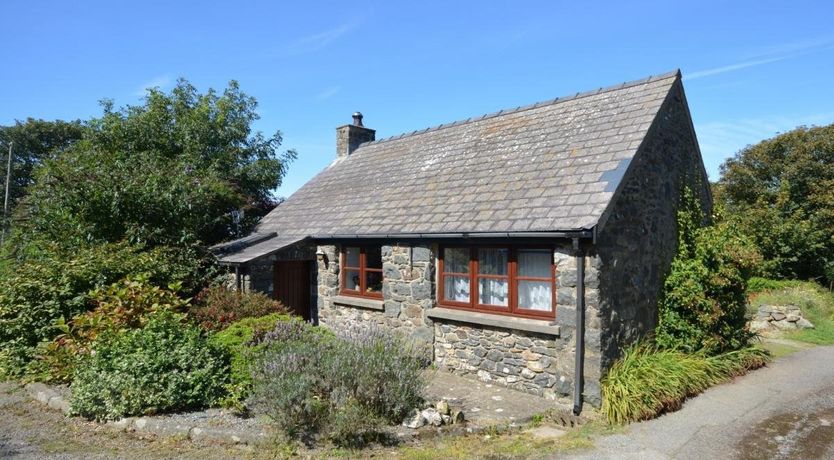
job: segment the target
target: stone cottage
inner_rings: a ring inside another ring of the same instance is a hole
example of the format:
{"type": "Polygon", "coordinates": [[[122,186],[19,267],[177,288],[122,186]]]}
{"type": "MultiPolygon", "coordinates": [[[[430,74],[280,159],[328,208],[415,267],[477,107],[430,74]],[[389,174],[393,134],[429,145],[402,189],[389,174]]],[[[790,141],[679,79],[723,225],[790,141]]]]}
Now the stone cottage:
{"type": "Polygon", "coordinates": [[[373,324],[395,331],[426,345],[437,367],[572,404],[577,413],[583,403],[600,404],[599,379],[627,344],[656,327],[658,296],[676,250],[676,214],[680,191],[687,184],[699,195],[707,211],[711,205],[707,180],[679,71],[377,140],[357,112],[352,123],[337,128],[335,160],[263,219],[252,236],[216,247],[220,262],[234,268],[239,288],[268,292],[305,318],[337,331],[373,324]]]}

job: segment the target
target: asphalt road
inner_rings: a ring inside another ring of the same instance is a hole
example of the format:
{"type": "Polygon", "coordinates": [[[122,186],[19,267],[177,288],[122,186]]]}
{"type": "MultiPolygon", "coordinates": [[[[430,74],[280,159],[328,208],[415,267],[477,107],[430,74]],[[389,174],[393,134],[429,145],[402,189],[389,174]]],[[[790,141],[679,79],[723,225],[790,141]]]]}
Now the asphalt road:
{"type": "Polygon", "coordinates": [[[736,380],[713,388],[687,402],[681,410],[650,421],[634,424],[624,433],[596,439],[596,449],[570,457],[580,459],[751,459],[834,459],[834,346],[807,349],[777,360],[766,368],[758,370],[736,380]]]}

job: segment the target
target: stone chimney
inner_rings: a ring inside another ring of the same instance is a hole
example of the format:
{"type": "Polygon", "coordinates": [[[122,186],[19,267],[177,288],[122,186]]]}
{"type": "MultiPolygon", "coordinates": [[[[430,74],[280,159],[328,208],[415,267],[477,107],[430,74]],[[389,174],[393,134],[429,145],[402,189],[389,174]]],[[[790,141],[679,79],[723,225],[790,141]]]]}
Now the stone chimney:
{"type": "Polygon", "coordinates": [[[363,116],[360,112],[353,113],[353,123],[341,126],[337,128],[337,159],[346,158],[363,143],[375,140],[375,130],[364,127],[362,122],[363,116]]]}

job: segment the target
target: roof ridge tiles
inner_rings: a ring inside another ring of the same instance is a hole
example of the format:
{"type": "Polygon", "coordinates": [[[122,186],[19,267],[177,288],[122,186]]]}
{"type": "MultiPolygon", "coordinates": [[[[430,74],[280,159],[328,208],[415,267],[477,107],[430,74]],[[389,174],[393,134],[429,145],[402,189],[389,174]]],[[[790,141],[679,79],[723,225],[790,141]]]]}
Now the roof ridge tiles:
{"type": "Polygon", "coordinates": [[[504,109],[452,122],[448,122],[423,129],[415,130],[360,144],[362,147],[400,139],[433,131],[496,117],[503,115],[511,114],[546,106],[609,92],[658,81],[673,77],[682,78],[680,68],[667,72],[650,76],[635,80],[627,81],[608,86],[600,87],[598,89],[581,92],[565,96],[557,97],[553,99],[520,106],[513,109],[504,109]]]}

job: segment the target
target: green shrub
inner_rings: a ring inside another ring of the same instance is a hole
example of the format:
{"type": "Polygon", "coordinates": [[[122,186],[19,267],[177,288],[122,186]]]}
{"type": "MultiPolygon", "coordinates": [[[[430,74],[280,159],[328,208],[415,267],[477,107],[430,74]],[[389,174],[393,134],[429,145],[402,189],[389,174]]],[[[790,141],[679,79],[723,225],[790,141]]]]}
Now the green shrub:
{"type": "Polygon", "coordinates": [[[259,349],[257,343],[269,332],[275,329],[276,325],[279,321],[292,321],[291,316],[274,313],[269,315],[256,318],[246,318],[231,324],[225,329],[213,335],[209,341],[214,345],[225,350],[231,357],[231,365],[230,382],[227,386],[228,395],[220,402],[224,407],[236,409],[240,411],[245,410],[244,400],[251,394],[252,380],[251,373],[252,357],[259,349]]]}
{"type": "Polygon", "coordinates": [[[287,313],[286,308],[279,302],[260,292],[240,292],[229,289],[222,285],[215,285],[205,289],[198,294],[189,312],[190,316],[206,330],[222,330],[236,321],[246,318],[260,317],[274,313],[287,313]]]}
{"type": "Polygon", "coordinates": [[[602,411],[611,424],[620,424],[652,418],[664,412],[677,410],[688,397],[695,395],[714,385],[764,365],[769,359],[767,352],[757,348],[746,348],[710,357],[703,353],[691,354],[680,351],[661,348],[656,345],[643,342],[634,345],[627,349],[622,358],[612,366],[602,381],[602,392],[603,398],[602,411]]]}
{"type": "Polygon", "coordinates": [[[29,363],[27,373],[29,377],[36,380],[67,383],[71,381],[74,368],[78,360],[88,353],[91,345],[100,335],[116,333],[126,329],[135,329],[143,327],[150,315],[161,310],[184,311],[189,302],[177,296],[175,292],[180,283],[171,286],[172,290],[168,290],[152,285],[146,275],[139,275],[124,279],[107,287],[96,289],[89,294],[90,300],[96,307],[91,311],[76,316],[67,325],[61,320],[55,325],[63,332],[52,341],[39,343],[35,353],[36,359],[29,363]]]}
{"type": "Polygon", "coordinates": [[[162,310],[151,315],[146,325],[142,329],[124,330],[112,335],[101,336],[93,344],[93,353],[85,357],[77,369],[72,387],[71,405],[72,413],[97,420],[111,420],[127,416],[159,413],[203,408],[214,404],[224,396],[229,372],[228,357],[224,350],[211,344],[201,329],[185,323],[183,315],[162,310]]]}
{"type": "Polygon", "coordinates": [[[659,322],[655,332],[657,344],[667,348],[677,348],[689,352],[703,351],[714,354],[746,346],[751,336],[746,327],[747,282],[760,259],[754,247],[729,223],[700,227],[703,217],[699,203],[687,188],[682,195],[682,205],[678,214],[679,242],[678,253],[672,263],[671,269],[665,281],[663,296],[659,304],[659,322]]]}
{"type": "Polygon", "coordinates": [[[382,423],[399,423],[407,412],[421,403],[425,382],[422,371],[425,364],[409,345],[398,339],[376,330],[367,330],[336,338],[314,332],[315,328],[297,321],[277,324],[276,330],[266,335],[254,367],[254,389],[251,403],[255,410],[266,415],[290,438],[304,437],[321,434],[337,445],[358,446],[377,436],[382,423]]]}
{"type": "Polygon", "coordinates": [[[62,253],[46,247],[31,250],[21,262],[7,265],[5,273],[0,274],[0,376],[12,377],[20,375],[33,356],[34,349],[39,343],[50,341],[65,331],[65,325],[69,320],[94,308],[96,303],[91,302],[90,292],[115,282],[129,275],[145,274],[149,282],[161,286],[180,284],[186,292],[202,279],[199,274],[201,261],[198,257],[191,258],[189,250],[162,248],[146,251],[141,246],[119,243],[77,249],[71,254],[62,253]]]}

